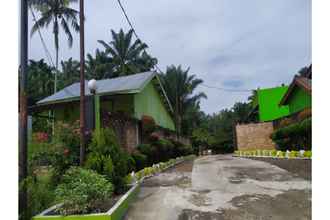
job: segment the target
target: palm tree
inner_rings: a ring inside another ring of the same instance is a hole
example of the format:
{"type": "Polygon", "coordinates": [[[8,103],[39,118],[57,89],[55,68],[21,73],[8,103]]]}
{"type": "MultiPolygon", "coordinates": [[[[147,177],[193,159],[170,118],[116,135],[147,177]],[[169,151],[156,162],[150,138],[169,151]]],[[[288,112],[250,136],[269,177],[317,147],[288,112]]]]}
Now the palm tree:
{"type": "Polygon", "coordinates": [[[132,42],[132,38],[133,30],[129,30],[128,33],[124,33],[122,29],[117,33],[111,30],[112,40],[108,43],[102,40],[97,41],[105,47],[105,52],[111,56],[114,67],[114,76],[128,75],[143,71],[149,70],[155,65],[150,65],[150,60],[147,66],[145,65],[141,65],[142,61],[146,59],[152,60],[151,64],[155,62],[154,58],[148,57],[145,51],[145,49],[149,47],[144,43],[143,43],[138,39],[132,42]]]}
{"type": "MultiPolygon", "coordinates": [[[[68,39],[68,44],[71,49],[73,42],[73,37],[71,32],[70,27],[76,32],[80,31],[79,30],[79,26],[77,16],[79,12],[74,9],[69,7],[69,3],[77,2],[77,0],[30,0],[29,4],[33,6],[41,13],[41,17],[36,21],[32,27],[31,32],[31,36],[38,30],[43,28],[47,28],[52,22],[52,27],[54,38],[54,42],[56,54],[56,69],[58,72],[58,65],[59,43],[59,39],[60,25],[68,39]]],[[[54,90],[56,93],[57,89],[57,73],[55,73],[54,90]]]]}
{"type": "Polygon", "coordinates": [[[28,95],[29,93],[28,99],[29,105],[33,105],[34,104],[41,99],[50,95],[51,95],[54,90],[53,77],[54,69],[47,64],[42,58],[41,60],[37,61],[31,60],[29,61],[28,72],[28,95]]]}
{"type": "Polygon", "coordinates": [[[170,101],[174,107],[174,115],[176,127],[177,135],[181,135],[182,120],[185,114],[190,107],[197,104],[202,98],[207,98],[204,92],[195,93],[195,89],[204,81],[200,79],[197,79],[195,75],[188,75],[189,69],[183,70],[180,66],[176,67],[173,65],[166,68],[166,74],[161,74],[161,77],[164,88],[170,101]]]}
{"type": "Polygon", "coordinates": [[[71,56],[67,61],[61,61],[62,72],[60,76],[59,77],[59,89],[61,89],[75,82],[78,82],[80,78],[80,62],[76,60],[73,60],[71,56]]]}
{"type": "Polygon", "coordinates": [[[91,54],[87,53],[86,68],[86,78],[100,80],[98,79],[111,78],[113,75],[113,68],[114,64],[112,62],[112,58],[108,56],[106,52],[96,49],[95,55],[95,59],[91,54]]]}

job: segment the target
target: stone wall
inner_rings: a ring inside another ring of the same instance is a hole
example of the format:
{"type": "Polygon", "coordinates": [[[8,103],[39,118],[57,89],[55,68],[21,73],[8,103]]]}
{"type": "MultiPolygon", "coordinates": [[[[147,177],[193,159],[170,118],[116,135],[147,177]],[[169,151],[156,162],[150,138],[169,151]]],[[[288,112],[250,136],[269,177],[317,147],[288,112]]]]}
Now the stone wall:
{"type": "Polygon", "coordinates": [[[236,125],[236,142],[238,150],[263,149],[275,149],[275,143],[271,140],[270,136],[271,134],[274,130],[272,122],[265,122],[263,123],[256,123],[246,124],[236,125]]]}
{"type": "Polygon", "coordinates": [[[130,121],[125,127],[125,133],[126,131],[125,138],[124,142],[125,140],[124,146],[127,151],[131,153],[132,152],[134,151],[136,147],[139,143],[138,130],[137,122],[135,121],[130,121]]]}

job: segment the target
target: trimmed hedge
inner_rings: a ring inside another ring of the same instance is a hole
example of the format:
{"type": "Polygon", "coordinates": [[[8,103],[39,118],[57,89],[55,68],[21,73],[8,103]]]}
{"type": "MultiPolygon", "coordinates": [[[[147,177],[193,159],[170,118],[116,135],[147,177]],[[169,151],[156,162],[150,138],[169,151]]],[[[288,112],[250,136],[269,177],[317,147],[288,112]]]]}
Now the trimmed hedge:
{"type": "Polygon", "coordinates": [[[133,184],[137,181],[139,181],[146,177],[153,175],[162,171],[176,164],[187,160],[191,160],[195,158],[195,155],[187,155],[189,156],[180,157],[174,158],[176,159],[171,159],[166,162],[161,162],[150,167],[146,167],[143,169],[135,173],[133,171],[132,173],[127,175],[125,179],[126,180],[126,184],[133,184]]]}
{"type": "Polygon", "coordinates": [[[235,151],[234,154],[235,156],[246,157],[262,157],[281,158],[305,158],[311,159],[312,155],[312,151],[303,151],[305,150],[299,151],[285,151],[267,150],[247,150],[243,151],[235,151]]]}
{"type": "Polygon", "coordinates": [[[311,118],[308,118],[300,122],[292,124],[282,128],[280,128],[273,132],[271,136],[271,139],[276,143],[278,150],[310,150],[311,148],[311,129],[312,123],[311,118]]]}

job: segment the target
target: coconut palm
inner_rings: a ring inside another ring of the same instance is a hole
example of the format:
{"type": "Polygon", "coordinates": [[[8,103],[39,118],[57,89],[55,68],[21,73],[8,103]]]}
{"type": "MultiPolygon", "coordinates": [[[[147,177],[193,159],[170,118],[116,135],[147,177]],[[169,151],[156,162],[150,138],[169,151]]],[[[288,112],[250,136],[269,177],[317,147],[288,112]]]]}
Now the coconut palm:
{"type": "Polygon", "coordinates": [[[150,65],[150,60],[147,66],[145,65],[141,65],[143,60],[147,59],[152,60],[151,63],[155,62],[154,58],[148,57],[145,51],[145,49],[149,47],[144,43],[143,43],[138,39],[133,42],[132,38],[133,30],[129,30],[128,33],[123,33],[125,32],[121,29],[117,34],[115,31],[111,30],[112,40],[108,43],[102,40],[97,41],[105,47],[105,52],[111,56],[114,67],[114,76],[128,75],[143,71],[149,70],[155,65],[150,65]]]}
{"type": "Polygon", "coordinates": [[[41,99],[50,95],[51,95],[54,90],[53,77],[54,69],[47,64],[42,58],[41,60],[37,61],[31,60],[29,61],[28,72],[28,97],[29,105],[33,105],[34,104],[41,99]]]}
{"type": "Polygon", "coordinates": [[[189,69],[183,70],[180,66],[176,67],[174,65],[167,67],[165,74],[161,74],[161,78],[163,83],[163,85],[168,97],[174,108],[174,119],[175,117],[177,135],[181,135],[182,120],[184,115],[191,106],[195,105],[203,98],[207,98],[204,92],[195,93],[195,89],[204,81],[200,79],[197,79],[195,75],[188,75],[189,69]]]}
{"type": "Polygon", "coordinates": [[[76,60],[73,60],[71,56],[67,61],[61,61],[61,65],[62,71],[60,75],[59,76],[59,80],[58,85],[59,89],[61,89],[75,82],[78,82],[80,78],[80,62],[76,60]]]}
{"type": "MultiPolygon", "coordinates": [[[[61,26],[68,40],[68,44],[71,49],[73,42],[73,38],[72,33],[70,27],[76,32],[80,31],[79,30],[79,26],[78,22],[77,17],[79,13],[78,11],[74,9],[69,7],[70,3],[77,2],[77,0],[30,0],[29,3],[40,12],[41,16],[38,20],[36,20],[31,30],[31,36],[38,30],[44,28],[48,28],[51,23],[52,25],[52,29],[54,37],[54,43],[56,54],[56,68],[58,72],[58,65],[59,43],[59,38],[60,28],[61,26]]],[[[57,74],[55,74],[54,89],[56,93],[57,87],[57,74]]]]}
{"type": "Polygon", "coordinates": [[[96,49],[95,55],[95,59],[91,54],[87,53],[86,66],[86,78],[99,80],[100,79],[111,78],[113,75],[113,68],[114,64],[112,62],[112,58],[108,56],[106,52],[96,49]]]}

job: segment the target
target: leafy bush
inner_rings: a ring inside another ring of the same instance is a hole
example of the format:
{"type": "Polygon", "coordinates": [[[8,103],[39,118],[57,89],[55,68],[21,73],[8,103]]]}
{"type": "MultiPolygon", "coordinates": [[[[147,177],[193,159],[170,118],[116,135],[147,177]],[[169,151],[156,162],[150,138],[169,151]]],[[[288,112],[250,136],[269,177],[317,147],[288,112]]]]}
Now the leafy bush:
{"type": "Polygon", "coordinates": [[[309,118],[297,123],[275,130],[271,136],[272,140],[276,143],[279,150],[299,150],[303,149],[306,150],[311,149],[311,118],[309,118]]]}
{"type": "Polygon", "coordinates": [[[308,158],[312,158],[312,151],[305,151],[304,153],[304,157],[308,158]]]}
{"type": "Polygon", "coordinates": [[[52,142],[57,143],[62,143],[70,152],[76,159],[77,160],[79,159],[79,155],[80,137],[79,133],[80,131],[79,124],[79,120],[75,122],[70,124],[69,123],[57,122],[55,125],[55,130],[52,142]]]}
{"type": "Polygon", "coordinates": [[[134,170],[135,164],[134,160],[121,148],[117,140],[117,138],[114,132],[111,128],[105,128],[95,131],[92,135],[92,140],[88,148],[90,152],[87,158],[86,167],[92,169],[101,174],[105,175],[115,186],[115,193],[122,193],[125,189],[125,182],[124,178],[130,171],[134,170]]]}
{"type": "Polygon", "coordinates": [[[142,125],[142,130],[144,135],[147,135],[153,132],[156,128],[156,124],[154,120],[151,116],[143,115],[141,119],[142,125]]]}
{"type": "Polygon", "coordinates": [[[21,191],[24,187],[27,191],[28,201],[28,205],[27,209],[20,218],[21,219],[31,219],[32,217],[33,216],[38,214],[47,208],[48,208],[52,205],[53,205],[55,197],[54,192],[53,184],[52,183],[49,175],[38,176],[33,174],[29,176],[21,183],[20,188],[21,191]]]}
{"type": "Polygon", "coordinates": [[[55,191],[56,199],[57,202],[64,203],[58,210],[62,215],[79,214],[89,213],[94,212],[99,212],[97,205],[107,201],[111,198],[113,191],[113,186],[106,178],[99,174],[91,170],[81,169],[83,168],[72,167],[67,171],[63,177],[62,184],[58,185],[55,191]]]}
{"type": "Polygon", "coordinates": [[[133,158],[135,162],[135,166],[136,170],[140,170],[144,168],[146,165],[147,167],[147,156],[141,153],[137,152],[136,152],[131,155],[133,158]]]}

